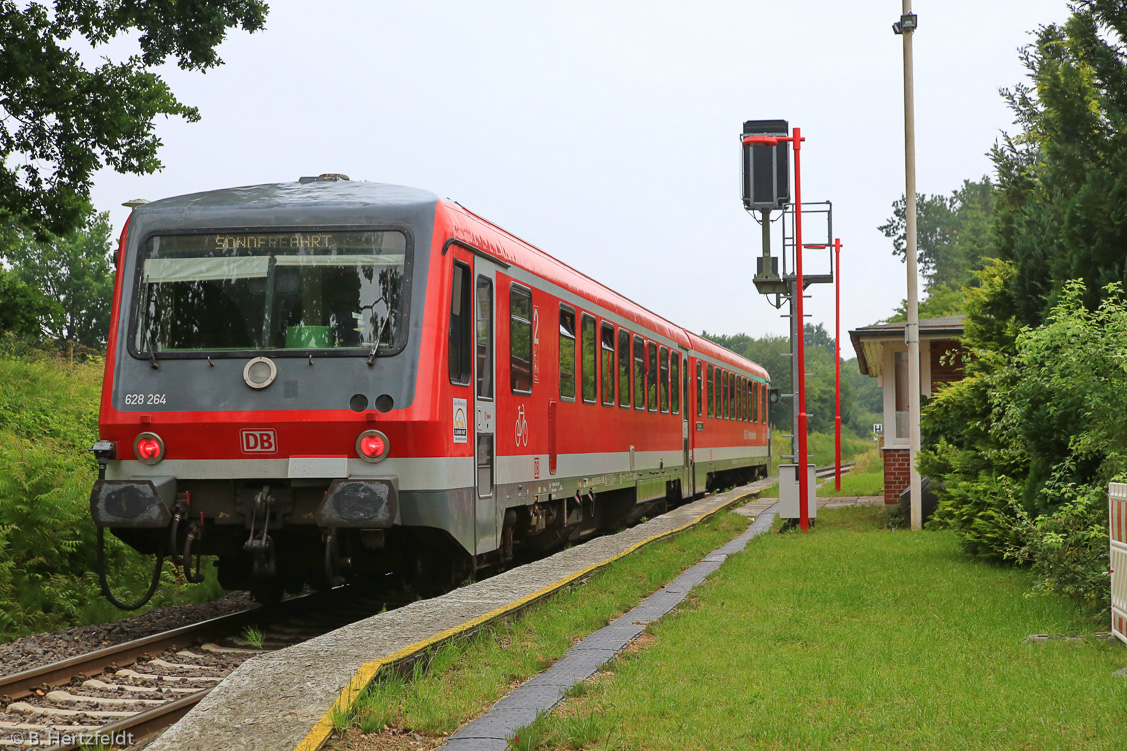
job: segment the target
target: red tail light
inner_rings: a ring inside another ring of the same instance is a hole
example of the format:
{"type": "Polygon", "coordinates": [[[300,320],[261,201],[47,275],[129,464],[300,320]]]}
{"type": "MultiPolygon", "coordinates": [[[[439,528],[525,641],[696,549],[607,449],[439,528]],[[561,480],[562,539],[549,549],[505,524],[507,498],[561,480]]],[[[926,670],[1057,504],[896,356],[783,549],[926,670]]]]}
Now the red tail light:
{"type": "Polygon", "coordinates": [[[163,459],[165,451],[165,446],[162,439],[154,433],[149,432],[145,432],[138,435],[134,445],[135,454],[138,460],[146,464],[155,464],[163,459]]]}
{"type": "Polygon", "coordinates": [[[361,459],[371,462],[378,462],[387,456],[389,449],[389,441],[385,434],[376,430],[370,430],[361,433],[356,442],[356,450],[361,459]]]}

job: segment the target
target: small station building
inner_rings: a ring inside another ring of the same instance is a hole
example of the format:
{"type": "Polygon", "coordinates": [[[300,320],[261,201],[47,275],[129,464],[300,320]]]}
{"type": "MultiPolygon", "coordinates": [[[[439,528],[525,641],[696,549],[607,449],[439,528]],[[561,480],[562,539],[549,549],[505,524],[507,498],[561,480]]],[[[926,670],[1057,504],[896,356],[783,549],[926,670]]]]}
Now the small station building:
{"type": "MultiPolygon", "coordinates": [[[[884,500],[887,505],[897,503],[901,492],[910,485],[909,465],[910,443],[908,412],[909,408],[908,350],[905,341],[905,322],[895,322],[866,326],[849,332],[861,373],[877,378],[883,392],[884,433],[882,446],[884,470],[884,500]]],[[[963,315],[938,318],[920,319],[920,374],[921,396],[930,397],[938,386],[963,378],[963,315]]]]}

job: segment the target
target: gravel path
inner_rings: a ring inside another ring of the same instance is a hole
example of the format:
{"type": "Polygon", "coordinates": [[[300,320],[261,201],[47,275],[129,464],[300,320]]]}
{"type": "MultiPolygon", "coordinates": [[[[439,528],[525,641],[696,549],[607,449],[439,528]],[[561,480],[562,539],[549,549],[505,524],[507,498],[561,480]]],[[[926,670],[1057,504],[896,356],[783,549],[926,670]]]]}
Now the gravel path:
{"type": "Polygon", "coordinates": [[[156,608],[141,615],[107,623],[71,628],[56,632],[31,635],[6,644],[0,644],[0,677],[46,665],[95,650],[204,620],[255,607],[255,602],[247,593],[232,593],[215,601],[156,608]]]}

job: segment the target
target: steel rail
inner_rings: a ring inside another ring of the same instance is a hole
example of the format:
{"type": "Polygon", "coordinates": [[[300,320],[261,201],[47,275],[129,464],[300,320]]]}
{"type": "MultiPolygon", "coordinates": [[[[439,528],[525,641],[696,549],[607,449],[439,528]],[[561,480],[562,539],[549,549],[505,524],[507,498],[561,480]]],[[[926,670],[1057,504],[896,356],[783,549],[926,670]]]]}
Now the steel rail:
{"type": "MultiPolygon", "coordinates": [[[[215,688],[211,687],[195,693],[139,713],[111,724],[101,726],[91,733],[100,736],[114,736],[120,733],[128,733],[131,747],[152,735],[169,727],[185,715],[215,688]]],[[[50,747],[45,751],[80,751],[86,743],[63,744],[50,747]]],[[[75,736],[82,737],[81,732],[75,736]]]]}
{"type": "Polygon", "coordinates": [[[0,677],[0,698],[5,704],[25,698],[44,688],[51,688],[68,683],[72,679],[79,676],[92,678],[111,668],[171,649],[185,647],[221,635],[227,635],[234,629],[268,617],[275,618],[290,610],[309,606],[313,602],[310,598],[323,597],[326,593],[313,593],[292,598],[276,605],[251,608],[129,641],[39,667],[0,677]]]}

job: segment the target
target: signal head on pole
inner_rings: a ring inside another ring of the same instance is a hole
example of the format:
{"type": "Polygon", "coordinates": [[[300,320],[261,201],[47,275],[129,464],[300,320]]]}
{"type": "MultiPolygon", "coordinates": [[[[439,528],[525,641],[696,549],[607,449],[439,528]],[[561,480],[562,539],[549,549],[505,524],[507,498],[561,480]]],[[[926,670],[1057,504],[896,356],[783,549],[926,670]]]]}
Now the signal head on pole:
{"type": "Polygon", "coordinates": [[[785,120],[745,121],[741,137],[742,159],[742,197],[745,208],[749,210],[769,211],[781,208],[790,203],[789,163],[789,141],[771,141],[770,136],[785,137],[790,136],[789,123],[785,120]],[[768,137],[759,139],[757,144],[744,142],[749,137],[768,137]]]}

